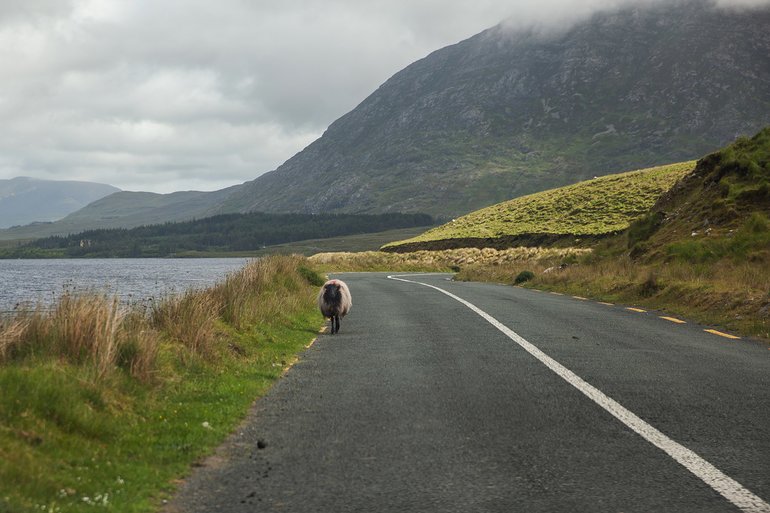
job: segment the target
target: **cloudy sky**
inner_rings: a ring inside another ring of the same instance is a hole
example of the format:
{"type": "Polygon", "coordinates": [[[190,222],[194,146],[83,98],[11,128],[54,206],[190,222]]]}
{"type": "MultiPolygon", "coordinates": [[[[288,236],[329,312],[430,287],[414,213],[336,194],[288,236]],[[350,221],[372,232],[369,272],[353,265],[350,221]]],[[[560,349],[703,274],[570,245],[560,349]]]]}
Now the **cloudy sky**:
{"type": "MultiPolygon", "coordinates": [[[[637,0],[365,0],[73,0],[1,0],[0,5],[0,179],[23,175],[37,178],[100,181],[128,190],[167,192],[178,190],[213,190],[249,180],[276,167],[318,137],[331,122],[354,107],[395,72],[436,49],[460,41],[507,18],[512,26],[538,24],[563,26],[598,9],[640,2],[637,0]]],[[[764,0],[721,0],[726,5],[768,3],[764,0]]]]}

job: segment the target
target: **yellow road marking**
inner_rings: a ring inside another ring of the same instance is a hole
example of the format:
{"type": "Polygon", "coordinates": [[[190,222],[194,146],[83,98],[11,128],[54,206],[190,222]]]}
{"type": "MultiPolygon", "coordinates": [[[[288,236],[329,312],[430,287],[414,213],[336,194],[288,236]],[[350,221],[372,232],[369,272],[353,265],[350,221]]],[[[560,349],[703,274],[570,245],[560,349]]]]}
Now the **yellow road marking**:
{"type": "Polygon", "coordinates": [[[552,294],[556,295],[560,295],[560,296],[564,295],[564,294],[556,292],[549,292],[552,294]]]}
{"type": "Polygon", "coordinates": [[[614,304],[613,303],[605,302],[597,302],[600,304],[610,306],[614,306],[614,304]]]}
{"type": "Polygon", "coordinates": [[[710,329],[706,329],[703,331],[729,339],[740,339],[740,337],[721,332],[716,330],[710,329]]]}
{"type": "Polygon", "coordinates": [[[587,300],[589,299],[584,297],[578,296],[572,296],[573,298],[581,300],[587,300]]]}
{"type": "Polygon", "coordinates": [[[630,307],[626,307],[626,309],[631,311],[636,312],[643,313],[647,311],[642,309],[630,307]]]}
{"type": "Polygon", "coordinates": [[[683,324],[687,322],[683,320],[671,317],[664,316],[660,316],[661,319],[667,320],[678,324],[683,324]]]}

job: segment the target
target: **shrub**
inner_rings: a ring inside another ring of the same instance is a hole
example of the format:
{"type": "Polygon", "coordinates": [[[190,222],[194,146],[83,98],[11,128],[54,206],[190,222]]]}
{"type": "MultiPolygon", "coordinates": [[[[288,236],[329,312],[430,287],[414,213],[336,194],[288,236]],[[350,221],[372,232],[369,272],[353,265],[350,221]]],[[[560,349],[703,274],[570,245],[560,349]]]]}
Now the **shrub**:
{"type": "Polygon", "coordinates": [[[628,237],[628,248],[633,248],[637,243],[648,240],[658,229],[662,223],[665,215],[661,212],[653,212],[655,213],[650,213],[632,222],[628,229],[627,235],[628,237]]]}
{"type": "Polygon", "coordinates": [[[663,286],[659,283],[656,273],[650,272],[644,282],[641,283],[639,287],[639,294],[643,297],[651,297],[659,291],[663,289],[663,286]]]}
{"type": "Polygon", "coordinates": [[[305,266],[300,265],[298,268],[299,273],[310,285],[319,287],[323,285],[325,282],[324,278],[316,271],[305,266]]]}
{"type": "Polygon", "coordinates": [[[703,241],[697,240],[683,240],[683,241],[670,244],[666,246],[666,253],[669,258],[674,259],[681,260],[692,263],[703,263],[715,260],[720,257],[709,244],[703,241]]]}
{"type": "Polygon", "coordinates": [[[532,271],[527,270],[520,272],[516,277],[513,284],[520,284],[529,281],[535,277],[534,273],[532,271]]]}

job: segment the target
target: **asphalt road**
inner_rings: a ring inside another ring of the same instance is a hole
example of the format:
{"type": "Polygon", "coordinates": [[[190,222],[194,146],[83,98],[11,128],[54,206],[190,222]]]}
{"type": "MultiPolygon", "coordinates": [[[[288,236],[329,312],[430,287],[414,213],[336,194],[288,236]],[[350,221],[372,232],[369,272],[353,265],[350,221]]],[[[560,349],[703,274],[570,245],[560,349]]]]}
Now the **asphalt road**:
{"type": "Polygon", "coordinates": [[[196,470],[167,509],[171,512],[392,512],[452,511],[473,512],[700,512],[770,511],[770,352],[767,345],[749,340],[731,340],[704,332],[705,325],[671,323],[654,312],[634,312],[622,307],[507,286],[447,281],[447,275],[416,275],[405,279],[431,284],[463,299],[504,326],[498,328],[467,305],[433,288],[387,278],[386,274],[349,274],[337,275],[349,284],[355,305],[336,336],[324,334],[255,407],[248,420],[208,464],[196,470]],[[510,330],[533,347],[529,351],[501,330],[510,330]],[[556,362],[548,365],[532,354],[540,351],[556,362]]]}

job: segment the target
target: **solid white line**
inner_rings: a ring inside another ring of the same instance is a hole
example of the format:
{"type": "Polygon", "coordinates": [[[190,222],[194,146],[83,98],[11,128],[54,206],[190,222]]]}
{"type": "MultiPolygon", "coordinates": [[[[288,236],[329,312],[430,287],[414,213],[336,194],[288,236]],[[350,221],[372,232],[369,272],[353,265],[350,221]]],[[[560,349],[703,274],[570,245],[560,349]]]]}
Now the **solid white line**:
{"type": "Polygon", "coordinates": [[[404,279],[402,275],[389,275],[389,279],[426,286],[442,293],[463,304],[483,318],[562,378],[646,440],[660,449],[743,511],[749,513],[770,513],[770,505],[691,450],[672,440],[665,435],[614,400],[547,355],[538,348],[485,312],[471,303],[445,290],[430,284],[404,279]]]}

